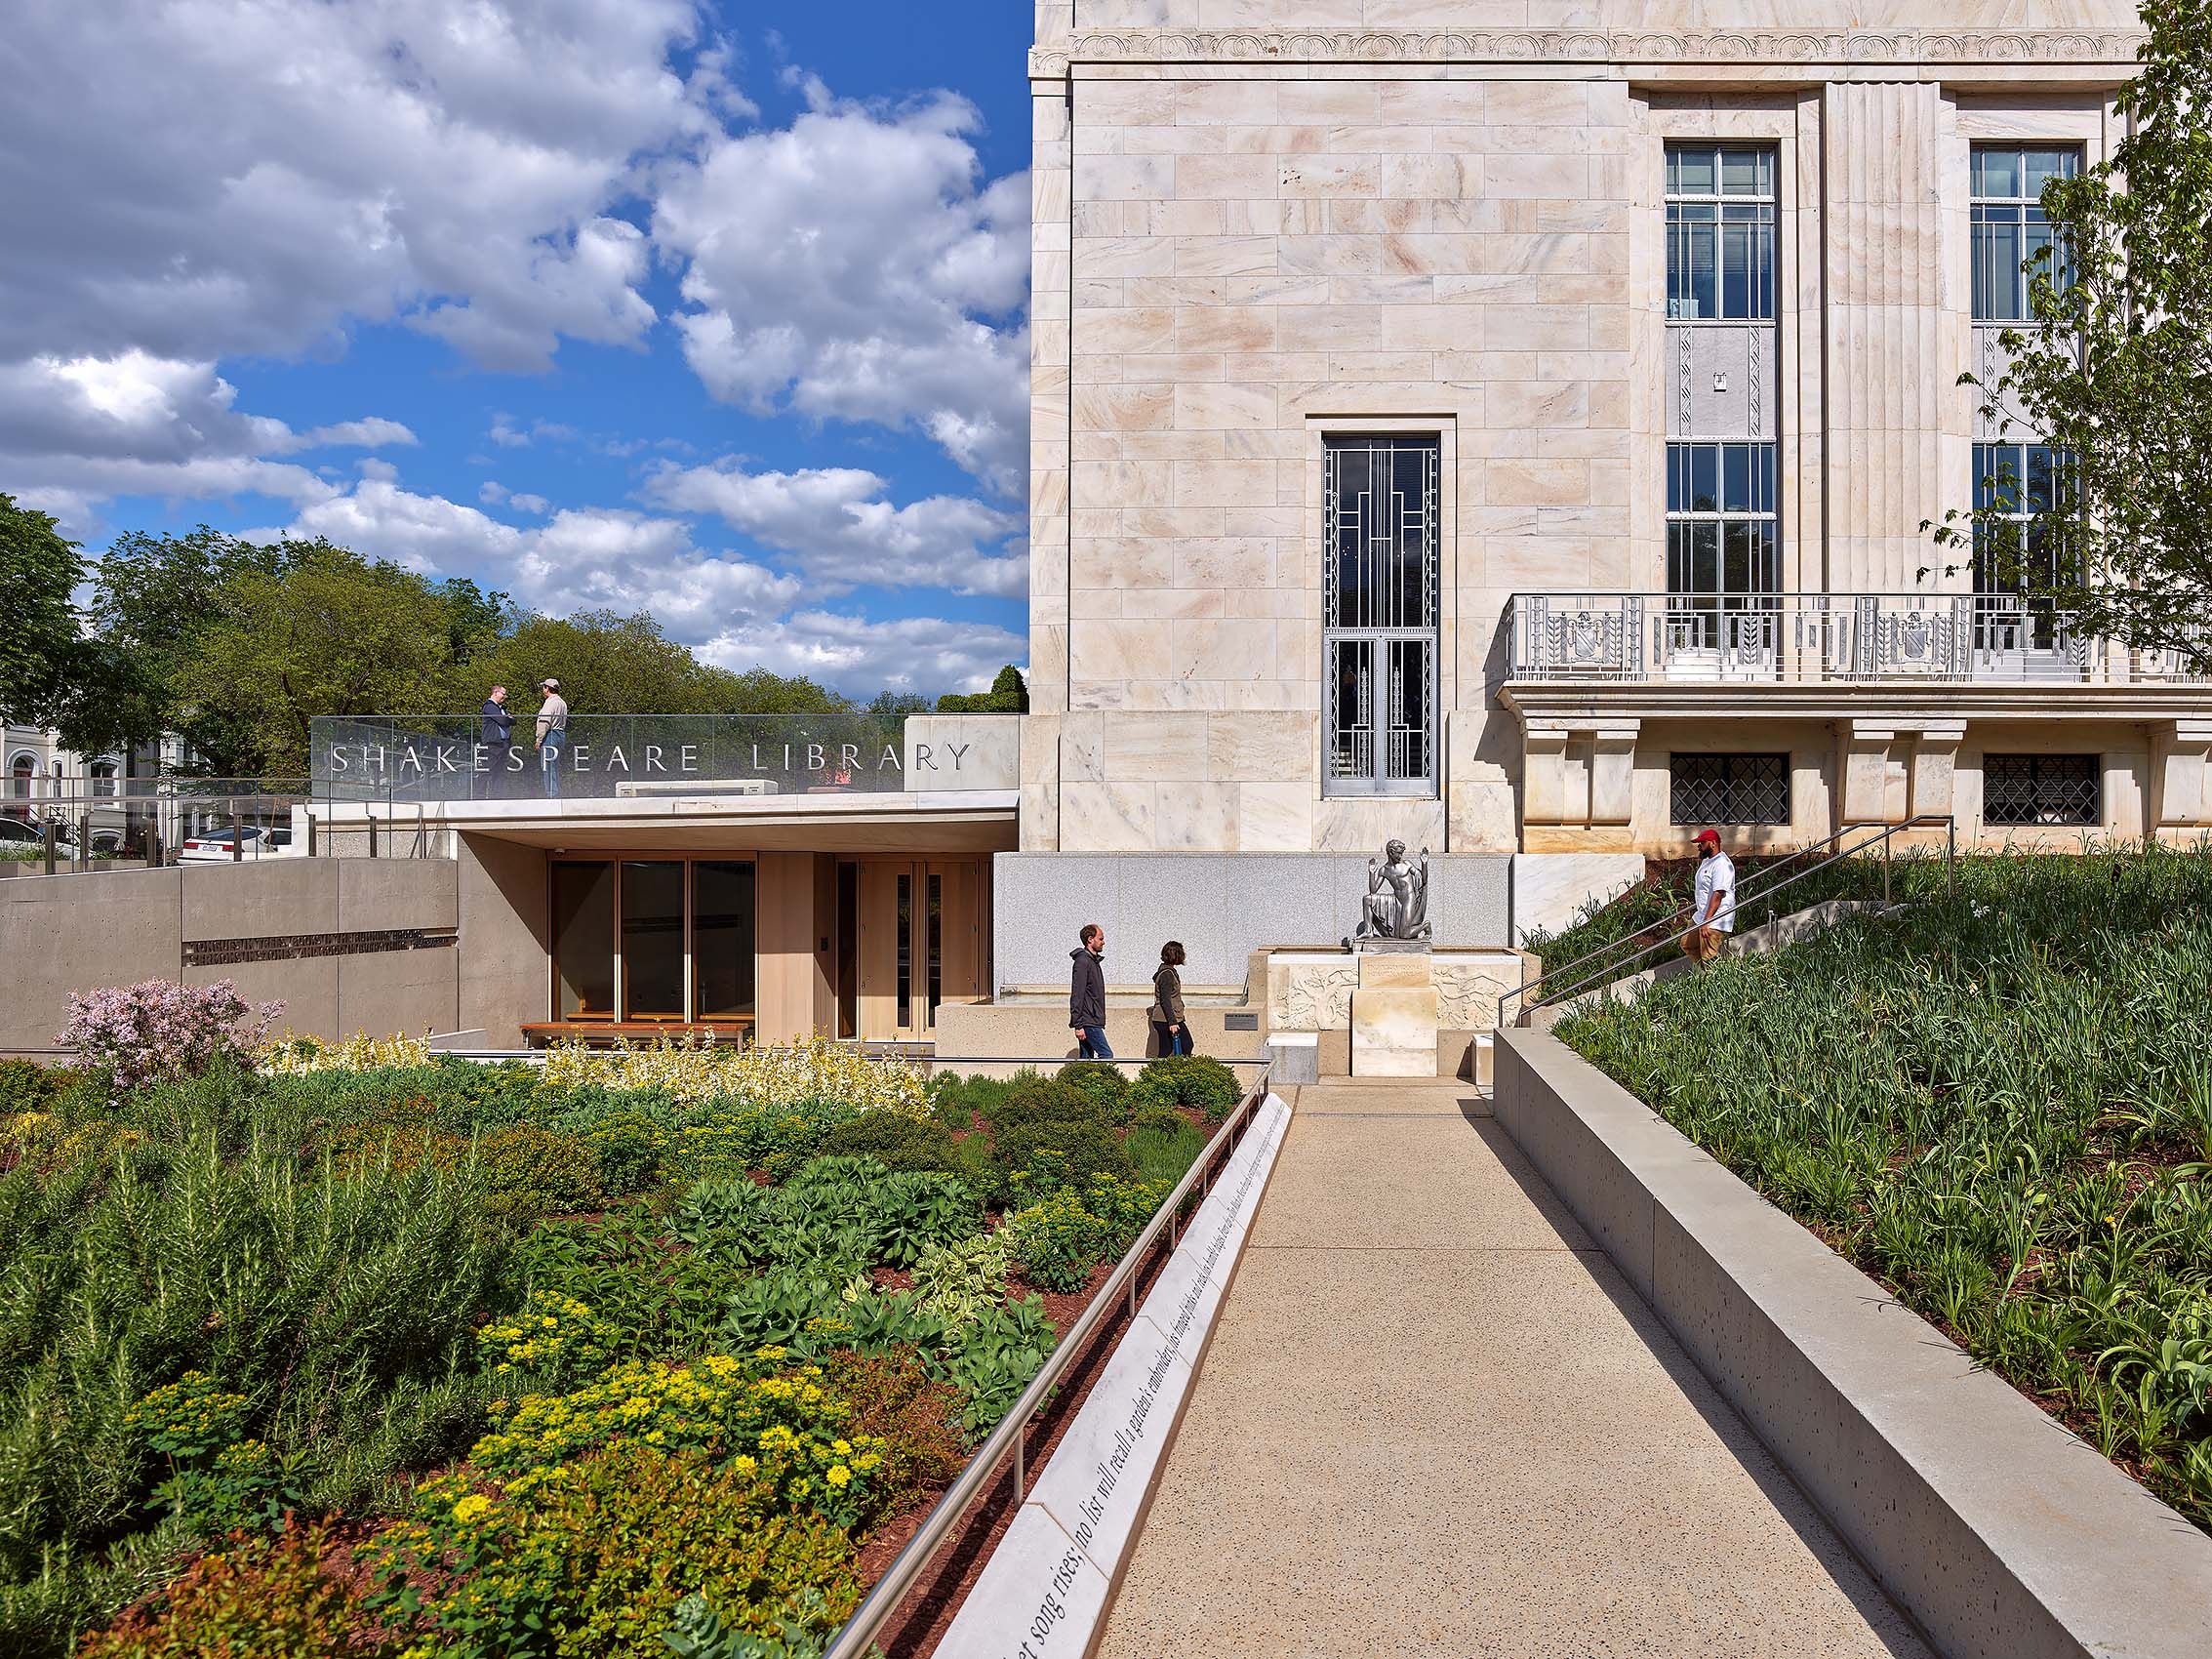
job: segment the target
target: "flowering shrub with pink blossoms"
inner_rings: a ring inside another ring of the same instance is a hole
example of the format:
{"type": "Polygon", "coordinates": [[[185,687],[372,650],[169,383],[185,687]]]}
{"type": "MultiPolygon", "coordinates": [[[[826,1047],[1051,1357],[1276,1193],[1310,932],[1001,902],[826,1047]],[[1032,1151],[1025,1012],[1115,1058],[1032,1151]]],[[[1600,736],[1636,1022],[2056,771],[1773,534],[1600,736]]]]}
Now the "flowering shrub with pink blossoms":
{"type": "Polygon", "coordinates": [[[119,1089],[202,1072],[217,1059],[226,1057],[247,1063],[285,1004],[273,1001],[254,1007],[239,995],[232,981],[225,979],[201,988],[155,980],[70,996],[70,1020],[57,1040],[77,1052],[86,1067],[110,1073],[119,1089]]]}

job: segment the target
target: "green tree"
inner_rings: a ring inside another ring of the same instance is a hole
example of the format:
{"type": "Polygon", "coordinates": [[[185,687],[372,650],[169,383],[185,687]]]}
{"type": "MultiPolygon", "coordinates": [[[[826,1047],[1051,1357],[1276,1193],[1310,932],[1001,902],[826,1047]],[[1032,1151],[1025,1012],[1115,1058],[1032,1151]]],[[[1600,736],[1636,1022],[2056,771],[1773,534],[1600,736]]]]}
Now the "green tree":
{"type": "Polygon", "coordinates": [[[94,577],[89,616],[93,631],[82,670],[55,720],[67,747],[88,753],[131,749],[176,731],[212,776],[235,776],[251,770],[252,737],[236,728],[232,709],[195,707],[180,698],[180,678],[199,653],[201,637],[221,616],[226,587],[241,575],[281,571],[285,557],[282,547],[258,546],[202,527],[184,536],[126,532],[102,554],[94,577]]]}
{"type": "Polygon", "coordinates": [[[84,574],[76,545],[61,537],[52,516],[17,505],[11,496],[0,492],[0,593],[5,593],[9,612],[5,627],[0,626],[0,719],[43,724],[52,718],[74,677],[83,670],[85,651],[71,594],[84,574]]]}
{"type": "Polygon", "coordinates": [[[1016,667],[1008,664],[999,670],[989,690],[982,693],[966,694],[948,693],[940,697],[937,704],[938,712],[1003,712],[1026,713],[1028,709],[1028,694],[1024,676],[1016,667]]]}
{"type": "Polygon", "coordinates": [[[221,587],[217,616],[194,636],[192,653],[175,670],[171,690],[198,717],[219,719],[236,741],[235,761],[260,776],[302,776],[307,772],[309,720],[316,715],[436,713],[452,703],[458,682],[453,657],[454,611],[448,589],[397,565],[369,559],[326,541],[285,544],[279,568],[242,570],[221,587]]]}
{"type": "Polygon", "coordinates": [[[469,663],[464,676],[467,708],[473,708],[494,682],[507,685],[519,710],[535,707],[535,689],[546,676],[561,680],[563,696],[577,714],[805,713],[838,711],[850,707],[842,697],[803,678],[785,678],[759,668],[738,673],[700,662],[687,647],[666,638],[654,618],[594,611],[558,619],[525,613],[512,614],[508,630],[499,643],[469,663]]]}
{"type": "Polygon", "coordinates": [[[2178,650],[2197,672],[2212,667],[2212,0],[2145,0],[2142,68],[2118,99],[2126,136],[2110,159],[2077,179],[2046,184],[2041,206],[2057,230],[2056,245],[2030,262],[2030,320],[2000,337],[2007,366],[1994,379],[1965,378],[1983,393],[1988,414],[2015,413],[2014,436],[2052,444],[2068,459],[2048,501],[2028,501],[2018,480],[1997,479],[1993,505],[1927,526],[1947,552],[1981,550],[2000,571],[2078,614],[2083,630],[2148,650],[2178,650]],[[2051,546],[2067,550],[2054,582],[2029,553],[2051,546]],[[2009,515],[2032,506],[2025,524],[2009,515]]]}

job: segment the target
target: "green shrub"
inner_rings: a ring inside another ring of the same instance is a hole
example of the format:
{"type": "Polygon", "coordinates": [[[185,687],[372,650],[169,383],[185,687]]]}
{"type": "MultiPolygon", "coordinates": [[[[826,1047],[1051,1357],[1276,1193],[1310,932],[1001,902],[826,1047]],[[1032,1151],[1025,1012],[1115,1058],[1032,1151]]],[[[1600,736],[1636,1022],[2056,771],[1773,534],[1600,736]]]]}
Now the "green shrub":
{"type": "Polygon", "coordinates": [[[1009,1250],[1029,1280],[1043,1289],[1066,1293],[1081,1289],[1107,1253],[1111,1238],[1106,1227],[1086,1208],[1078,1193],[1062,1188],[1010,1217],[1001,1230],[1007,1236],[1009,1250]]]}
{"type": "Polygon", "coordinates": [[[989,1123],[1013,1092],[1022,1087],[1041,1080],[1039,1073],[1026,1066],[1005,1079],[975,1075],[964,1078],[949,1072],[936,1074],[931,1079],[929,1096],[931,1114],[949,1129],[958,1132],[970,1128],[978,1117],[989,1123]]]}
{"type": "Polygon", "coordinates": [[[1077,1061],[1062,1066],[1053,1080],[1071,1086],[1086,1096],[1104,1120],[1117,1124],[1126,1121],[1130,1109],[1131,1083],[1119,1067],[1109,1062],[1096,1061],[1077,1061]]]}
{"type": "Polygon", "coordinates": [[[663,1161],[672,1136],[666,1126],[649,1113],[633,1110],[622,1110],[606,1113],[582,1131],[580,1139],[590,1149],[596,1161],[596,1184],[605,1196],[618,1197],[647,1192],[662,1185],[663,1161]]]}
{"type": "Polygon", "coordinates": [[[405,1616],[420,1598],[413,1629],[444,1659],[502,1659],[514,1654],[544,1654],[556,1659],[667,1659],[664,1637],[685,1598],[696,1595],[724,1622],[741,1630],[772,1634],[780,1621],[805,1618],[819,1637],[833,1633],[859,1603],[854,1543],[836,1522],[818,1514],[782,1512],[777,1484],[764,1467],[719,1466],[709,1452],[623,1441],[569,1465],[563,1477],[536,1483],[518,1497],[441,1489],[428,1500],[426,1517],[393,1529],[380,1542],[386,1585],[371,1602],[391,1616],[405,1616]],[[466,1569],[455,1576],[434,1575],[426,1598],[418,1586],[426,1568],[445,1558],[466,1569]]]}
{"type": "Polygon", "coordinates": [[[331,1539],[321,1527],[294,1527],[272,1537],[240,1537],[219,1552],[203,1556],[164,1591],[156,1602],[130,1610],[106,1629],[82,1636],[74,1649],[77,1659],[373,1659],[393,1653],[395,1644],[377,1635],[350,1578],[325,1568],[331,1539]]]}
{"type": "Polygon", "coordinates": [[[995,1136],[1014,1128],[1040,1121],[1066,1121],[1087,1122],[1106,1126],[1107,1118],[1092,1098],[1070,1084],[1033,1077],[1013,1084],[995,1101],[978,1109],[995,1136]]]}
{"type": "Polygon", "coordinates": [[[1140,1109],[1146,1106],[1183,1107],[1200,1112],[1209,1123],[1221,1123],[1241,1098],[1239,1086],[1229,1068],[1207,1056],[1177,1055],[1158,1057],[1145,1065],[1134,1086],[1134,1096],[1140,1109]]]}
{"type": "Polygon", "coordinates": [[[891,1111],[868,1112],[829,1131],[820,1147],[824,1154],[870,1157],[891,1171],[931,1171],[957,1174],[961,1168],[957,1145],[950,1131],[940,1121],[891,1111]]]}
{"type": "Polygon", "coordinates": [[[961,1180],[935,1172],[909,1171],[890,1176],[871,1192],[868,1218],[875,1240],[875,1259],[898,1268],[912,1268],[927,1248],[952,1242],[977,1231],[984,1222],[980,1204],[972,1192],[961,1180]]]}
{"type": "Polygon", "coordinates": [[[681,1357],[709,1348],[720,1327],[728,1296],[749,1276],[744,1258],[679,1246],[647,1210],[630,1210],[594,1222],[557,1220],[535,1229],[514,1246],[511,1280],[534,1295],[555,1296],[583,1306],[607,1358],[681,1357]]]}
{"type": "Polygon", "coordinates": [[[1153,1103],[1139,1108],[1132,1114],[1129,1126],[1132,1131],[1143,1129],[1172,1134],[1188,1126],[1188,1119],[1179,1111],[1172,1106],[1153,1103]]]}
{"type": "Polygon", "coordinates": [[[46,1112],[53,1098],[75,1079],[76,1073],[71,1071],[48,1068],[26,1059],[0,1060],[0,1114],[46,1112]]]}
{"type": "Polygon", "coordinates": [[[1028,1118],[999,1132],[994,1147],[1002,1192],[1015,1201],[1061,1187],[1084,1188],[1103,1175],[1126,1180],[1135,1173],[1127,1152],[1111,1130],[1090,1118],[1028,1118]]]}
{"type": "Polygon", "coordinates": [[[824,1386],[851,1406],[850,1430],[881,1441],[883,1462],[878,1477],[884,1513],[899,1515],[930,1489],[944,1486],[958,1475],[965,1463],[961,1436],[953,1423],[963,1401],[951,1385],[932,1378],[917,1356],[909,1351],[873,1355],[848,1351],[831,1355],[824,1362],[824,1386]]]}
{"type": "Polygon", "coordinates": [[[484,1182],[484,1207],[487,1213],[517,1221],[535,1220],[547,1215],[597,1209],[606,1197],[600,1183],[600,1159],[591,1147],[580,1139],[525,1124],[517,1124],[482,1137],[472,1150],[484,1182]]]}
{"type": "Polygon", "coordinates": [[[1040,1299],[1028,1297],[986,1307],[981,1315],[962,1329],[957,1344],[947,1352],[938,1371],[965,1396],[957,1420],[969,1445],[979,1444],[996,1427],[1038,1372],[1055,1345],[1055,1329],[1040,1299]]]}
{"type": "Polygon", "coordinates": [[[758,1170],[774,1181],[786,1178],[817,1153],[830,1129],[861,1114],[860,1108],[830,1100],[804,1100],[769,1107],[730,1098],[712,1098],[693,1108],[675,1136],[668,1161],[670,1176],[678,1182],[739,1179],[758,1170]]]}

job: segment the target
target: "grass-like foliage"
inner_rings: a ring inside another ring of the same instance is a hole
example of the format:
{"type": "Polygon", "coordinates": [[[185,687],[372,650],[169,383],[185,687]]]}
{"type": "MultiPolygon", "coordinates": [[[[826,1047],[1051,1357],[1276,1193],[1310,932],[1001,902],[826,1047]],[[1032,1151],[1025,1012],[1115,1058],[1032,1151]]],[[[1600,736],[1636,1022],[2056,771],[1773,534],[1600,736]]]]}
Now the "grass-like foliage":
{"type": "Polygon", "coordinates": [[[37,1142],[0,1181],[0,1645],[26,1652],[154,1567],[118,1544],[138,1534],[152,1554],[245,1516],[264,1497],[331,1510],[369,1501],[395,1473],[463,1444],[483,1401],[470,1370],[472,1321],[492,1294],[503,1246],[482,1225],[476,1174],[375,1159],[303,1158],[283,1126],[254,1122],[239,1075],[221,1067],[204,1077],[141,1092],[126,1113],[37,1142]],[[198,1394],[167,1399],[160,1392],[197,1376],[198,1394]]]}
{"type": "Polygon", "coordinates": [[[1557,1033],[2014,1384],[2073,1426],[2200,1525],[2212,1527],[2212,1055],[2205,1043],[2204,999],[2212,975],[2212,849],[2110,848],[2079,856],[1987,855],[1959,860],[1956,898],[1916,877],[1911,907],[1836,929],[1771,956],[1721,960],[1703,972],[1660,983],[1633,1005],[1600,1004],[1560,1023],[1557,1033]]]}
{"type": "Polygon", "coordinates": [[[562,1053],[546,1069],[460,1063],[404,1040],[279,1041],[249,1070],[244,1037],[182,1046],[162,1015],[140,1055],[127,1029],[78,1072],[0,1066],[0,1653],[45,1659],[247,1654],[389,1659],[689,1653],[725,1659],[815,1653],[858,1599],[863,1547],[876,1528],[948,1479],[1035,1377],[1058,1334],[1036,1290],[1077,1287],[1139,1232],[1202,1138],[1172,1107],[1139,1112],[1118,1081],[937,1079],[821,1042],[739,1053],[664,1045],[608,1056],[562,1053]]]}

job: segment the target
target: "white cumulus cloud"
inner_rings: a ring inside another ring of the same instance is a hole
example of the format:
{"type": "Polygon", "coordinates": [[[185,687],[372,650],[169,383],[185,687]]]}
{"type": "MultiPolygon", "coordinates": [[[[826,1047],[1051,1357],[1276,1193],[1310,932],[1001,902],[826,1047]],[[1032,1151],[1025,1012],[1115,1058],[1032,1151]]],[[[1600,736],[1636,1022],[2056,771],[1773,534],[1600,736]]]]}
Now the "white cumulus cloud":
{"type": "Polygon", "coordinates": [[[816,417],[915,427],[931,435],[959,465],[1006,495],[1020,494],[1026,462],[1027,343],[1018,315],[1027,294],[1028,208],[1026,174],[986,182],[969,136],[980,117],[967,101],[942,93],[894,110],[837,101],[810,82],[811,107],[785,128],[722,136],[708,142],[696,162],[669,168],[652,213],[655,241],[683,263],[683,309],[676,318],[688,361],[715,397],[760,410],[786,406],[816,417]]]}
{"type": "Polygon", "coordinates": [[[1026,642],[1018,634],[997,627],[935,618],[905,618],[877,621],[810,608],[765,624],[748,625],[724,631],[699,647],[702,658],[735,668],[760,666],[783,674],[801,674],[865,698],[886,688],[932,694],[948,690],[985,690],[1001,666],[1026,662],[1026,642]]]}
{"type": "Polygon", "coordinates": [[[795,560],[817,591],[828,592],[858,585],[944,587],[964,594],[1019,595],[1026,590],[1026,556],[1004,551],[1004,545],[1022,526],[1018,516],[968,498],[934,496],[899,507],[886,499],[887,481],[869,471],[841,467],[749,473],[733,462],[688,468],[666,466],[650,474],[643,493],[653,504],[685,512],[706,514],[795,560]]]}

